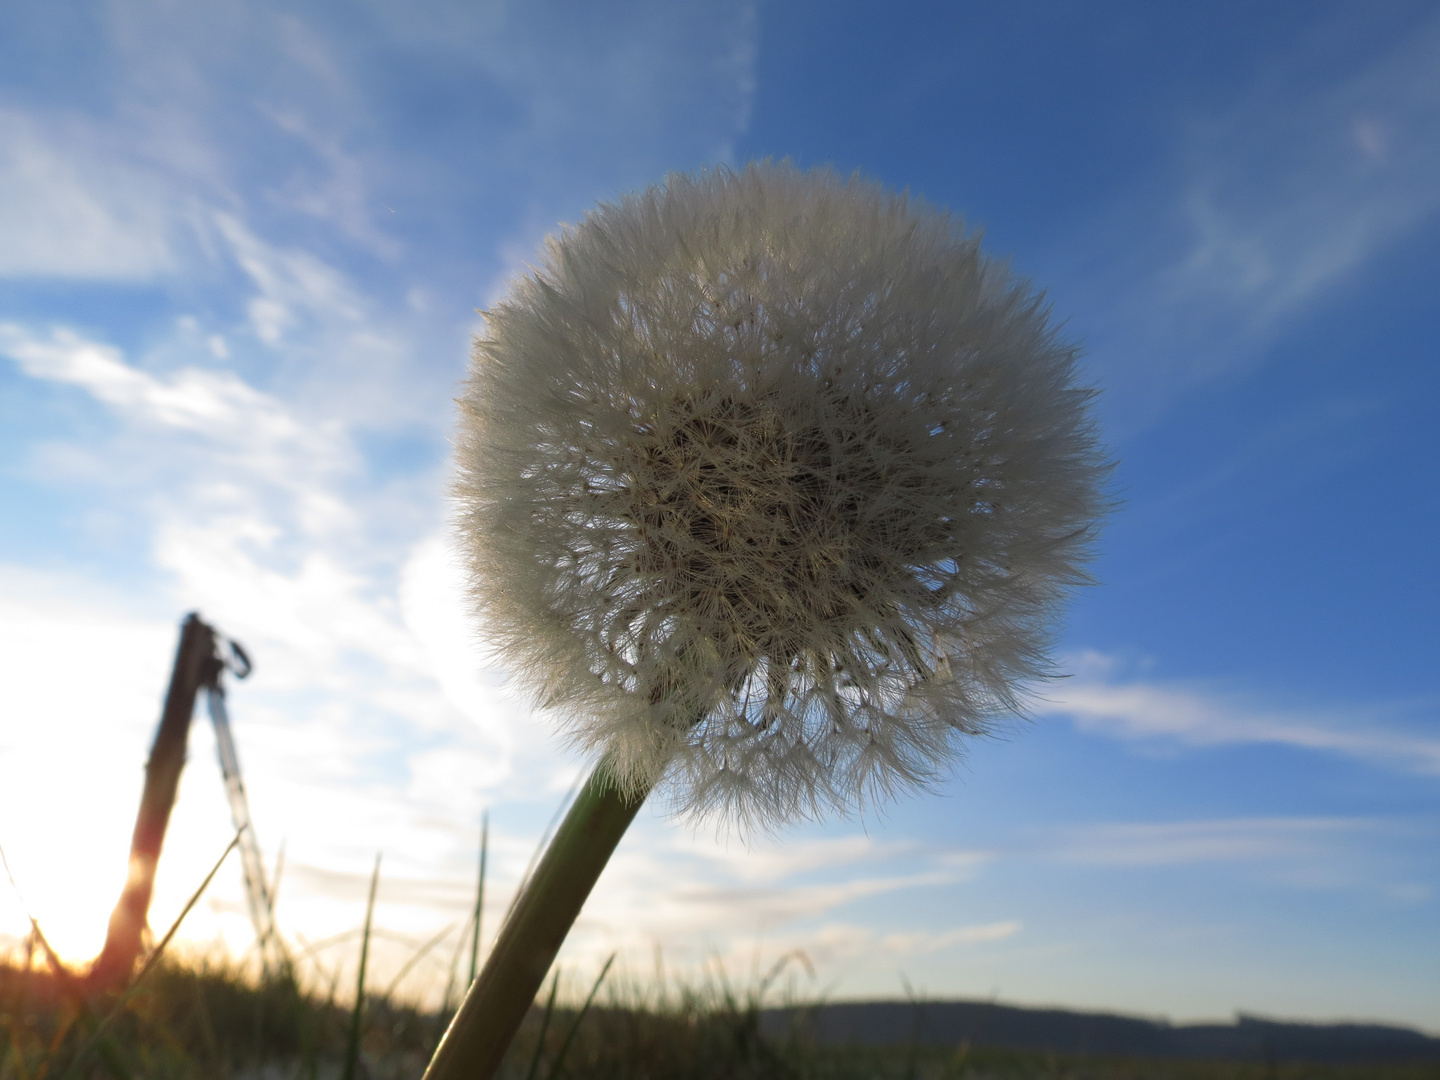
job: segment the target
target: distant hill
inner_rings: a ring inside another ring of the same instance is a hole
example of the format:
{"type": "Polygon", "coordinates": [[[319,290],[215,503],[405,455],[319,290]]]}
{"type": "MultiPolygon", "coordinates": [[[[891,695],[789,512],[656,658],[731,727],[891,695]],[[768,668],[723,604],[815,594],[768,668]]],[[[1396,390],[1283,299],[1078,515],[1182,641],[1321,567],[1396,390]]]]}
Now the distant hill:
{"type": "Polygon", "coordinates": [[[1233,1023],[1183,1025],[1111,1014],[1025,1008],[981,1002],[840,1002],[799,1009],[766,1009],[761,1016],[762,1030],[775,1037],[793,1031],[818,1043],[831,1045],[960,1044],[1087,1055],[1348,1064],[1440,1061],[1440,1040],[1406,1028],[1369,1024],[1308,1024],[1279,1022],[1241,1015],[1233,1023]]]}

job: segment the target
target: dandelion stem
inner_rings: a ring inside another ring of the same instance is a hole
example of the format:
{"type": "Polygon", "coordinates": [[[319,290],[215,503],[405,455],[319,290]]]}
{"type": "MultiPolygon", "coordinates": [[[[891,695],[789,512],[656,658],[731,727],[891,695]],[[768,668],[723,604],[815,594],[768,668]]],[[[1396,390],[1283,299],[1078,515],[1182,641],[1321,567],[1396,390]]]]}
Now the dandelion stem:
{"type": "Polygon", "coordinates": [[[627,797],[617,788],[603,760],[584,785],[492,946],[488,958],[442,1040],[423,1080],[488,1080],[496,1073],[515,1033],[531,1005],[566,936],[614,850],[644,801],[644,794],[627,797]]]}

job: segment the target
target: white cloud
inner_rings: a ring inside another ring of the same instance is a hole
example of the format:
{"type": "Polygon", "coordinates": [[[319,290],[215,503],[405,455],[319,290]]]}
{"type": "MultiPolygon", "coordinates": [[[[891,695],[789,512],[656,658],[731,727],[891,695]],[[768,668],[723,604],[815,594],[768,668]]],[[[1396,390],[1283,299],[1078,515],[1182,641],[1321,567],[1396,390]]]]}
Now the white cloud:
{"type": "Polygon", "coordinates": [[[50,115],[43,118],[0,108],[0,251],[0,277],[51,277],[123,281],[146,280],[175,269],[176,257],[172,247],[172,214],[166,208],[155,176],[119,158],[109,140],[82,119],[50,115]]]}
{"type": "Polygon", "coordinates": [[[642,829],[619,850],[586,912],[586,919],[631,942],[686,939],[702,932],[717,941],[751,938],[759,927],[781,930],[815,920],[854,901],[891,893],[951,884],[960,876],[951,871],[905,868],[910,872],[864,875],[848,864],[834,864],[823,881],[795,882],[788,875],[761,882],[738,875],[731,866],[703,858],[686,858],[675,851],[667,837],[642,829]],[[643,925],[637,925],[629,913],[644,909],[647,914],[643,925]]]}
{"type": "Polygon", "coordinates": [[[1136,681],[1115,681],[1107,676],[1116,667],[1111,659],[1092,653],[1078,658],[1079,675],[1053,687],[1044,699],[1034,702],[1035,713],[1070,716],[1081,730],[1128,740],[1167,741],[1195,747],[1205,746],[1274,744],[1347,756],[1401,771],[1440,776],[1440,737],[1402,730],[1377,719],[1366,709],[1307,713],[1265,708],[1240,697],[1186,686],[1136,681]]]}
{"type": "MultiPolygon", "coordinates": [[[[862,934],[863,940],[832,941],[822,922],[854,903],[876,897],[947,887],[960,878],[955,872],[928,870],[866,876],[848,863],[833,863],[821,882],[796,882],[786,875],[758,882],[730,863],[696,850],[691,858],[675,850],[668,837],[646,827],[633,830],[613,859],[565,946],[564,962],[596,965],[614,949],[628,956],[646,956],[659,947],[672,971],[692,980],[701,977],[713,962],[732,972],[747,967],[762,969],[761,954],[776,958],[798,948],[817,964],[861,955],[884,956],[924,947],[920,938],[906,938],[883,918],[862,934]],[[637,910],[646,913],[643,921],[635,918],[637,910]]],[[[937,948],[982,940],[984,931],[972,930],[969,936],[947,932],[934,936],[937,948]]],[[[896,900],[894,910],[909,910],[912,900],[896,900]]]]}
{"type": "Polygon", "coordinates": [[[1106,823],[1073,830],[1053,855],[1063,861],[1102,866],[1155,866],[1209,862],[1248,862],[1321,856],[1334,851],[1335,845],[1375,831],[1381,826],[1375,820],[1334,817],[1276,817],[1154,823],[1106,823]]]}
{"type": "Polygon", "coordinates": [[[1214,120],[1195,133],[1189,157],[1195,174],[1184,200],[1185,214],[1193,230],[1194,245],[1173,271],[1172,287],[1176,295],[1226,297],[1248,309],[1253,333],[1269,327],[1440,209],[1440,18],[1433,18],[1369,66],[1297,99],[1291,85],[1283,97],[1261,88],[1233,114],[1214,120]]]}
{"type": "MultiPolygon", "coordinates": [[[[534,736],[517,739],[511,728],[529,728],[524,715],[465,657],[472,638],[460,607],[458,573],[440,556],[436,540],[377,550],[371,537],[390,521],[390,506],[353,497],[357,461],[342,428],[309,422],[231,373],[188,368],[161,375],[128,363],[121,352],[62,329],[44,338],[10,325],[0,332],[0,346],[33,378],[82,390],[107,407],[121,423],[115,446],[86,448],[124,464],[125,508],[149,524],[153,564],[168,580],[152,606],[194,609],[245,644],[257,661],[255,676],[232,692],[232,712],[258,833],[270,852],[286,837],[295,867],[348,868],[382,848],[391,852],[391,873],[444,880],[452,861],[462,870],[482,792],[510,778],[516,748],[540,749],[534,736]]],[[[173,646],[174,627],[146,628],[85,600],[92,587],[78,574],[60,579],[66,603],[25,592],[20,570],[0,580],[7,714],[35,716],[33,725],[6,725],[5,834],[40,915],[70,957],[93,955],[112,894],[78,887],[53,854],[101,881],[111,863],[119,889],[139,774],[173,646]],[[84,796],[65,801],[72,814],[23,812],[54,801],[57,786],[45,763],[61,762],[84,796]],[[144,689],[116,696],[134,679],[121,660],[151,675],[144,689]],[[106,824],[77,841],[77,822],[98,815],[106,824]],[[61,668],[79,665],[90,701],[61,668]]],[[[162,865],[154,918],[162,924],[223,845],[230,829],[206,729],[200,724],[162,865]]],[[[249,942],[237,877],[221,875],[211,904],[191,916],[190,941],[218,935],[239,951],[249,942]]],[[[306,895],[303,885],[287,894],[288,928],[304,934],[343,918],[353,900],[306,895]]],[[[447,911],[398,903],[390,908],[391,927],[426,926],[447,911]]]]}
{"type": "MultiPolygon", "coordinates": [[[[296,461],[322,462],[333,467],[339,463],[338,449],[342,439],[332,424],[327,430],[300,423],[273,398],[250,387],[231,372],[185,368],[164,379],[127,364],[118,349],[84,339],[68,328],[56,328],[47,342],[12,324],[0,324],[0,351],[15,358],[24,372],[32,377],[78,386],[128,418],[198,434],[230,448],[256,447],[293,456],[296,461]]],[[[265,457],[252,466],[258,472],[274,470],[279,461],[265,457]]]]}
{"type": "MultiPolygon", "coordinates": [[[[200,14],[145,0],[123,0],[97,29],[105,58],[95,107],[65,118],[43,108],[0,113],[0,274],[146,282],[160,318],[80,333],[105,317],[61,308],[52,319],[0,317],[0,351],[62,401],[85,396],[107,412],[30,447],[27,479],[80,492],[95,515],[148,539],[143,558],[103,571],[129,589],[108,606],[58,523],[54,558],[69,569],[32,597],[25,566],[0,577],[8,709],[38,718],[36,727],[1,725],[0,831],[39,914],[69,957],[92,956],[120,881],[145,752],[174,645],[174,617],[192,607],[245,644],[256,660],[255,676],[231,689],[231,712],[258,834],[271,858],[283,838],[291,868],[281,889],[281,926],[312,939],[359,922],[370,858],[386,851],[380,918],[390,931],[427,935],[469,904],[478,811],[492,804],[492,928],[574,766],[479,657],[458,573],[436,532],[443,514],[439,463],[393,481],[371,474],[370,435],[446,427],[470,309],[506,238],[472,230],[478,217],[514,223],[531,238],[605,194],[725,155],[749,117],[757,28],[751,2],[692,11],[643,4],[604,14],[584,34],[503,5],[427,3],[398,15],[385,5],[277,16],[243,3],[223,3],[200,14]],[[436,102],[437,142],[416,141],[411,117],[382,119],[383,79],[418,65],[474,92],[461,115],[436,102]],[[54,798],[53,762],[64,760],[67,804],[51,816],[32,813],[54,798]],[[104,656],[66,682],[68,643],[104,656]],[[346,51],[366,33],[385,50],[346,51]]],[[[743,893],[776,918],[908,886],[905,874],[790,889],[786,874],[797,868],[843,876],[866,844],[818,845],[790,869],[772,851],[749,866],[694,854],[684,883],[669,872],[671,829],[634,836],[610,876],[631,905],[596,909],[596,924],[629,934],[636,895],[626,865],[665,897],[656,931],[747,933],[756,916],[736,904],[743,893]]],[[[230,836],[208,726],[199,722],[162,862],[153,919],[163,926],[230,836]]],[[[238,872],[227,867],[186,926],[186,941],[249,945],[238,872]]],[[[0,934],[24,930],[5,907],[0,934]]]]}
{"type": "MultiPolygon", "coordinates": [[[[748,121],[758,29],[751,1],[687,10],[627,3],[583,23],[490,3],[421,2],[398,14],[384,4],[280,14],[239,2],[215,3],[199,14],[148,0],[122,0],[96,25],[95,104],[62,112],[43,104],[0,111],[0,275],[145,281],[211,309],[210,347],[243,363],[258,354],[275,376],[263,387],[373,430],[413,429],[447,417],[471,308],[515,234],[474,237],[460,222],[478,215],[510,223],[529,242],[600,196],[723,156],[748,121]],[[419,70],[453,88],[434,100],[413,97],[419,70]],[[423,313],[400,299],[419,295],[431,301],[423,313]]],[[[20,14],[10,28],[23,50],[31,21],[20,14]]],[[[34,47],[55,48],[42,28],[34,47]]]]}
{"type": "Polygon", "coordinates": [[[965,926],[937,933],[917,932],[884,934],[880,939],[881,945],[889,952],[901,954],[930,953],[959,946],[992,942],[1006,939],[1020,933],[1024,924],[1017,919],[993,923],[965,926]]]}
{"type": "Polygon", "coordinates": [[[339,272],[309,252],[299,248],[281,249],[263,241],[231,214],[218,212],[213,217],[220,233],[228,243],[235,257],[258,291],[249,303],[249,311],[256,335],[269,346],[279,345],[288,330],[295,326],[303,315],[329,322],[348,323],[360,330],[364,329],[364,303],[339,272]]]}
{"type": "Polygon", "coordinates": [[[796,937],[797,946],[817,964],[829,965],[841,961],[889,959],[908,956],[924,956],[950,949],[980,945],[1005,940],[1019,934],[1025,927],[1020,920],[1005,920],[997,922],[962,926],[940,931],[882,932],[873,927],[841,922],[831,922],[796,937]]]}
{"type": "Polygon", "coordinates": [[[741,882],[773,882],[792,875],[839,867],[847,867],[902,855],[912,850],[914,845],[892,840],[882,844],[863,834],[799,840],[793,837],[775,838],[755,838],[747,845],[728,837],[717,841],[696,833],[677,832],[673,845],[677,852],[715,862],[741,882]]]}
{"type": "MultiPolygon", "coordinates": [[[[109,408],[124,426],[108,447],[89,434],[69,443],[46,447],[45,458],[79,477],[126,494],[118,510],[149,516],[160,564],[171,571],[202,556],[219,533],[233,553],[270,547],[286,536],[290,525],[306,536],[338,535],[357,526],[344,484],[358,473],[358,456],[345,431],[331,419],[302,417],[275,398],[251,387],[232,372],[186,366],[164,376],[127,363],[119,349],[86,339],[62,326],[45,338],[15,324],[0,324],[0,355],[10,355],[30,377],[79,388],[109,408]],[[198,527],[197,514],[209,519],[198,527]]],[[[318,554],[309,569],[311,579],[335,574],[318,554]]]]}
{"type": "MultiPolygon", "coordinates": [[[[340,137],[315,125],[301,111],[293,109],[266,109],[277,128],[302,142],[322,166],[312,175],[291,174],[283,185],[269,193],[274,202],[330,223],[343,235],[364,245],[381,257],[393,258],[401,252],[401,244],[377,225],[376,218],[394,215],[393,209],[376,203],[370,189],[368,164],[359,154],[348,149],[340,137]]],[[[309,36],[309,32],[296,18],[286,20],[298,34],[309,36]]],[[[319,57],[324,50],[316,44],[308,52],[319,57]]]]}
{"type": "Polygon", "coordinates": [[[1072,309],[1098,312],[1089,341],[1107,386],[1116,431],[1150,423],[1184,389],[1255,364],[1276,335],[1380,253],[1440,214],[1440,17],[1433,17],[1360,68],[1339,72],[1314,41],[1276,59],[1227,112],[1178,119],[1176,176],[1146,178],[1151,190],[1127,190],[1113,212],[1083,236],[1073,237],[1072,309]],[[1117,253],[1096,274],[1095,250],[1117,253]],[[1315,72],[1337,73],[1317,84],[1315,72]]]}
{"type": "Polygon", "coordinates": [[[1121,868],[1152,871],[1188,867],[1200,878],[1213,880],[1220,873],[1291,889],[1368,893],[1390,904],[1412,905],[1426,902],[1434,893],[1433,883],[1416,879],[1417,868],[1412,857],[1397,858],[1408,844],[1429,842],[1436,825],[1422,818],[1406,820],[1391,816],[1294,815],[1151,822],[1104,822],[1060,828],[1041,839],[1031,853],[1046,861],[1095,868],[1105,874],[1121,868]]]}

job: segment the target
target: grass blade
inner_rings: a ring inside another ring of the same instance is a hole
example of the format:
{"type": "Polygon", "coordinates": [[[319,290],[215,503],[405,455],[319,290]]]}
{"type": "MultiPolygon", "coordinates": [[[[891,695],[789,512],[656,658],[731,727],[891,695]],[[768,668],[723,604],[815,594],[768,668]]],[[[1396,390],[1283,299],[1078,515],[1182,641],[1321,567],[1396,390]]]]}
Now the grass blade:
{"type": "Polygon", "coordinates": [[[286,839],[282,838],[277,855],[275,867],[269,891],[269,895],[272,917],[277,904],[278,892],[285,866],[286,846],[286,839]]]}
{"type": "Polygon", "coordinates": [[[505,917],[507,921],[524,893],[534,871],[545,852],[551,838],[566,812],[572,805],[586,778],[582,772],[576,779],[547,825],[538,845],[533,852],[510,901],[505,917]]]}
{"type": "Polygon", "coordinates": [[[456,924],[452,923],[444,928],[427,942],[411,956],[392,980],[382,995],[381,1000],[388,1003],[404,977],[433,949],[456,928],[456,924]]]}
{"type": "Polygon", "coordinates": [[[662,1014],[666,1013],[669,1007],[668,992],[668,980],[664,963],[662,945],[657,941],[654,945],[655,984],[657,988],[656,1011],[662,1014]]]}
{"type": "MultiPolygon", "coordinates": [[[[201,883],[188,900],[161,940],[153,950],[140,970],[108,1013],[95,1027],[86,1041],[76,1053],[60,1080],[66,1080],[76,1073],[83,1060],[96,1045],[101,1043],[107,1030],[126,1008],[142,983],[158,964],[165,950],[183,922],[205,891],[225,861],[240,843],[241,835],[238,830],[235,836],[201,883]]],[[[107,1045],[101,1047],[107,1066],[116,1072],[118,1062],[111,1060],[114,1056],[113,1049],[107,1045]]]]}
{"type": "Polygon", "coordinates": [[[535,1049],[525,1080],[536,1080],[539,1063],[544,1049],[544,1042],[555,1006],[560,972],[558,967],[553,976],[551,989],[543,1015],[535,1049]]]}
{"type": "MultiPolygon", "coordinates": [[[[471,921],[467,919],[466,928],[461,932],[449,964],[447,980],[439,1012],[437,1016],[438,1023],[435,1038],[437,1047],[451,1019],[451,1015],[455,1007],[454,1000],[454,991],[457,979],[457,973],[460,956],[465,944],[466,936],[471,921]]],[[[430,1052],[433,1058],[434,1047],[430,1052]]]]}
{"type": "Polygon", "coordinates": [[[241,836],[238,832],[202,882],[188,900],[159,943],[152,951],[139,972],[132,981],[114,1010],[107,1017],[107,1022],[115,1016],[119,1008],[131,998],[139,986],[157,965],[168,945],[178,931],[179,927],[199,900],[230,853],[236,849],[240,842],[241,836]]]}
{"type": "MultiPolygon", "coordinates": [[[[453,952],[448,970],[448,977],[440,1009],[442,1023],[448,1023],[448,1019],[453,1007],[453,994],[455,987],[459,959],[465,943],[465,931],[461,935],[453,952]]],[[[465,930],[469,930],[470,922],[467,918],[465,930]]]]}
{"type": "Polygon", "coordinates": [[[603,966],[588,995],[566,1034],[547,1075],[547,1080],[557,1080],[561,1072],[563,1061],[593,1001],[618,954],[613,952],[603,966]]]}
{"type": "Polygon", "coordinates": [[[364,987],[374,907],[382,855],[377,854],[369,890],[356,988],[355,1000],[347,1043],[342,1080],[356,1080],[358,1065],[364,1005],[364,987]]]}
{"type": "Polygon", "coordinates": [[[473,919],[473,935],[471,941],[469,979],[467,985],[473,984],[477,974],[479,954],[488,844],[488,809],[482,814],[482,829],[479,862],[477,895],[473,919]]]}

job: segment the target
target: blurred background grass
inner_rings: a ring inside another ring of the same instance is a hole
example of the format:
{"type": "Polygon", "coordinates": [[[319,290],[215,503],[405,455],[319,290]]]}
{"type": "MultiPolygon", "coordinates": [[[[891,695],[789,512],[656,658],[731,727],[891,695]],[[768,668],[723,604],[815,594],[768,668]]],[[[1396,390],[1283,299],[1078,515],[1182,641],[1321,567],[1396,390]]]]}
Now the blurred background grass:
{"type": "MultiPolygon", "coordinates": [[[[794,1031],[778,1035],[762,1033],[761,1012],[768,987],[760,983],[735,991],[720,976],[676,991],[618,977],[601,985],[594,1007],[581,1016],[578,1003],[548,1011],[542,1003],[532,1009],[500,1074],[507,1080],[559,1080],[560,1076],[601,1080],[762,1080],[980,1080],[988,1077],[1089,1080],[1252,1080],[1438,1080],[1440,1064],[1360,1066],[1116,1059],[1017,1051],[989,1047],[910,1044],[881,1047],[819,1046],[794,1031]]],[[[346,1051],[353,1013],[353,993],[342,1000],[338,984],[284,977],[261,980],[227,960],[163,961],[150,972],[97,1042],[94,1031],[116,999],[85,999],[65,976],[33,964],[0,964],[0,1080],[184,1080],[233,1077],[253,1080],[338,1080],[346,1076],[346,1051]]],[[[358,1054],[351,1077],[418,1080],[449,1016],[374,993],[363,1000],[358,1054]]]]}

